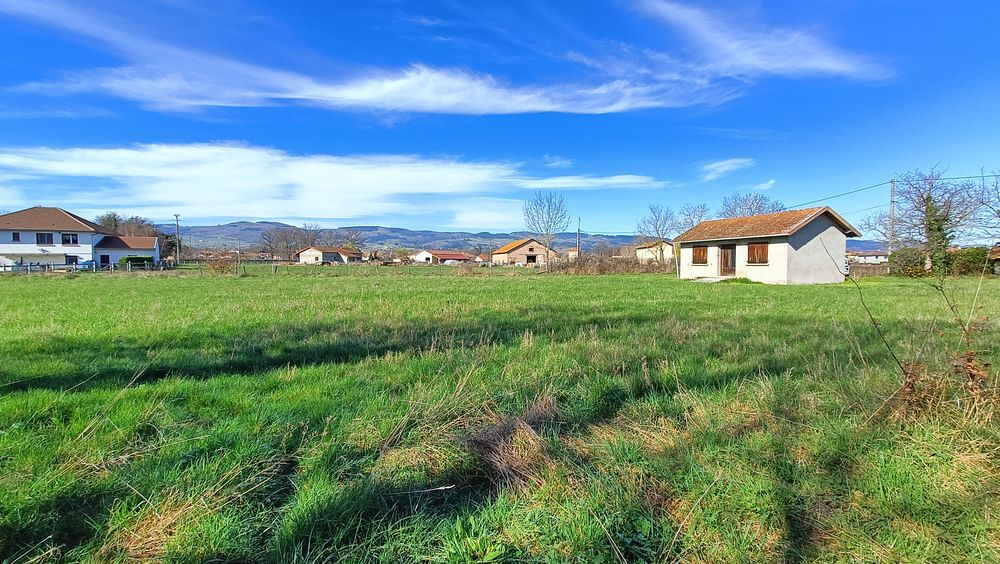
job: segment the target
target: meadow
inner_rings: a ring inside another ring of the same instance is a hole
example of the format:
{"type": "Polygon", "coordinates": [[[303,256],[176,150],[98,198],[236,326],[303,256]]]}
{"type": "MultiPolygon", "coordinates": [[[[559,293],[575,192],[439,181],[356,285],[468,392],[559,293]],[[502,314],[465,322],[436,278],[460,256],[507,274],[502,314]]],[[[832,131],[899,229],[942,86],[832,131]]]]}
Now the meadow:
{"type": "Polygon", "coordinates": [[[991,410],[995,396],[1000,280],[950,279],[943,295],[924,280],[862,279],[863,299],[880,325],[873,325],[854,285],[782,287],[735,283],[699,284],[662,275],[461,275],[447,268],[369,271],[299,269],[279,274],[252,267],[246,277],[189,273],[0,276],[0,558],[12,561],[432,561],[986,561],[1000,561],[1000,436],[991,410]],[[955,311],[973,329],[963,335],[955,311]]]}

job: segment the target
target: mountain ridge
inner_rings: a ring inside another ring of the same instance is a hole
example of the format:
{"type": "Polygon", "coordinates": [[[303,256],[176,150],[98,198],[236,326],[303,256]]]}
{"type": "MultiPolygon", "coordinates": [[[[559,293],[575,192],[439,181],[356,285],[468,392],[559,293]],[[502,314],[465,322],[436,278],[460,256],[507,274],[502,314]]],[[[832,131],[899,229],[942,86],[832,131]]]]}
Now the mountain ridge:
{"type": "MultiPolygon", "coordinates": [[[[371,225],[363,225],[324,229],[323,231],[334,236],[349,230],[359,231],[364,234],[365,247],[386,248],[437,249],[481,249],[485,252],[512,240],[533,236],[529,231],[516,231],[496,233],[487,231],[480,232],[419,230],[371,225]]],[[[216,248],[233,246],[237,237],[243,245],[253,246],[261,244],[261,234],[270,229],[295,227],[281,222],[267,221],[238,221],[219,225],[181,226],[181,234],[184,242],[195,247],[216,248]]],[[[629,235],[607,235],[596,233],[581,233],[581,247],[585,250],[593,249],[596,245],[605,244],[614,247],[634,244],[638,237],[629,235]]],[[[848,239],[847,251],[882,250],[885,245],[876,241],[848,239]]],[[[576,246],[576,232],[563,232],[556,237],[554,246],[558,251],[576,246]]],[[[169,235],[175,232],[174,224],[159,224],[158,228],[169,235]]]]}

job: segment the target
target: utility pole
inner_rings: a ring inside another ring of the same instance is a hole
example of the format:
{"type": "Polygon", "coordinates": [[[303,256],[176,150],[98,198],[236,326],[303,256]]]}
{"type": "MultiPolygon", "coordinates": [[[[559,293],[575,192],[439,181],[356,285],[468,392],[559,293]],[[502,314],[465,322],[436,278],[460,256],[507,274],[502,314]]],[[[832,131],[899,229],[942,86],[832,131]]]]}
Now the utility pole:
{"type": "Polygon", "coordinates": [[[578,225],[576,241],[576,245],[577,253],[576,258],[579,259],[581,255],[581,219],[578,215],[578,225]]]}
{"type": "Polygon", "coordinates": [[[175,244],[176,264],[179,268],[181,257],[181,241],[179,225],[179,220],[180,214],[174,213],[175,221],[175,244]]]}
{"type": "Polygon", "coordinates": [[[887,235],[888,240],[887,243],[887,254],[890,255],[892,254],[895,241],[895,225],[896,183],[894,177],[890,182],[891,187],[890,196],[889,225],[889,232],[887,235]]]}

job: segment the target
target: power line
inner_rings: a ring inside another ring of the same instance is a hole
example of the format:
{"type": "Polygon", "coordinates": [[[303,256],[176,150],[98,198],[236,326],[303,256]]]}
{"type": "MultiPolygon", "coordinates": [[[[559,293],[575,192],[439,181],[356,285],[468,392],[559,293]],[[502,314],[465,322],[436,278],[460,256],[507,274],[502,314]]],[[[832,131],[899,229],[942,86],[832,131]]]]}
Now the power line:
{"type": "Polygon", "coordinates": [[[825,197],[790,206],[792,208],[796,208],[844,196],[853,194],[872,189],[891,184],[891,181],[885,181],[880,183],[872,185],[825,197]]]}
{"type": "Polygon", "coordinates": [[[860,209],[850,211],[842,213],[845,215],[847,215],[869,211],[886,207],[890,205],[889,203],[885,203],[878,205],[860,209]]]}

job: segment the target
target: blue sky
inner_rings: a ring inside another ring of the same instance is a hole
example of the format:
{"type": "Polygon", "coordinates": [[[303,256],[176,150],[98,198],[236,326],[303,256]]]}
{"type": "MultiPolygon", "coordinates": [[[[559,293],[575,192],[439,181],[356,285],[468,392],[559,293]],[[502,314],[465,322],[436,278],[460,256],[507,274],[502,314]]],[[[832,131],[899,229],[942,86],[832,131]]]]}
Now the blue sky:
{"type": "MultiPolygon", "coordinates": [[[[1000,167],[1000,67],[994,25],[1000,16],[1000,4],[840,0],[741,2],[475,0],[292,2],[149,0],[145,2],[0,0],[0,209],[10,210],[34,204],[58,205],[88,216],[111,208],[166,221],[179,212],[189,225],[237,219],[317,220],[330,226],[372,224],[439,230],[502,230],[521,227],[521,202],[536,190],[559,190],[587,231],[630,233],[648,204],[718,203],[726,194],[761,191],[789,206],[887,180],[897,172],[934,166],[959,175],[1000,167]]],[[[827,202],[855,222],[888,199],[884,188],[827,202]]]]}

